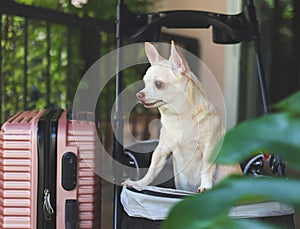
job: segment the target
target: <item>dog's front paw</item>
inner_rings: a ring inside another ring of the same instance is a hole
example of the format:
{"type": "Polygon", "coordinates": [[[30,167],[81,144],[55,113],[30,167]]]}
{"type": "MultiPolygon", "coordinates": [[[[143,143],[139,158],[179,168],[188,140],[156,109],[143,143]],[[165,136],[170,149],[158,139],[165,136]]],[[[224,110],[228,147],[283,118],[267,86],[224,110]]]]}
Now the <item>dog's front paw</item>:
{"type": "Polygon", "coordinates": [[[202,193],[207,191],[211,189],[211,187],[207,187],[203,186],[204,187],[201,186],[199,187],[198,187],[197,191],[198,193],[202,193]]]}
{"type": "Polygon", "coordinates": [[[132,181],[129,179],[128,179],[121,183],[122,186],[131,187],[133,185],[134,181],[132,181]]]}
{"type": "Polygon", "coordinates": [[[138,181],[133,181],[129,179],[121,183],[122,186],[131,187],[132,187],[138,190],[141,190],[145,187],[138,181]]]}

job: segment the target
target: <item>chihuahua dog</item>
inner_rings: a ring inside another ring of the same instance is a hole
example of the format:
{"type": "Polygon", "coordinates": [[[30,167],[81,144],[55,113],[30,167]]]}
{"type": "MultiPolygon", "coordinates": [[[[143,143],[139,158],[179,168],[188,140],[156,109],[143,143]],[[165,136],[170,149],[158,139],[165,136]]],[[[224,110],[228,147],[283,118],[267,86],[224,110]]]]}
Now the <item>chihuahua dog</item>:
{"type": "Polygon", "coordinates": [[[215,107],[207,99],[201,84],[193,73],[191,72],[186,60],[178,50],[172,40],[171,49],[171,53],[169,59],[165,59],[161,56],[153,45],[149,43],[145,43],[145,49],[146,55],[151,65],[147,71],[143,78],[145,84],[145,88],[137,93],[137,99],[147,108],[157,107],[161,115],[161,122],[162,126],[160,131],[159,144],[153,153],[150,166],[146,174],[141,180],[136,181],[126,180],[121,184],[125,186],[131,186],[140,189],[150,184],[163,168],[169,156],[172,156],[175,183],[176,189],[197,192],[203,192],[212,188],[215,183],[232,173],[241,174],[241,169],[239,165],[223,165],[215,164],[210,161],[210,157],[213,149],[217,141],[221,138],[225,131],[221,119],[215,107]]]}

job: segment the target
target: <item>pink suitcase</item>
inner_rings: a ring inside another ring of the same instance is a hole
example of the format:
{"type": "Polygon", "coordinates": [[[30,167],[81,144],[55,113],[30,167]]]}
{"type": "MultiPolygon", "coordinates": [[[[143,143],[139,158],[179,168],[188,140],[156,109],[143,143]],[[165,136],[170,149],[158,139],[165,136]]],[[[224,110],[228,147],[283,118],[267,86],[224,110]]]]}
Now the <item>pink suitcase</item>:
{"type": "Polygon", "coordinates": [[[90,114],[80,114],[78,120],[71,120],[64,111],[56,109],[50,109],[41,111],[25,111],[17,114],[11,118],[2,126],[0,134],[0,228],[45,229],[55,229],[100,228],[100,197],[101,193],[100,180],[94,171],[96,165],[95,161],[96,153],[101,148],[96,145],[97,134],[94,121],[85,120],[90,114]]]}

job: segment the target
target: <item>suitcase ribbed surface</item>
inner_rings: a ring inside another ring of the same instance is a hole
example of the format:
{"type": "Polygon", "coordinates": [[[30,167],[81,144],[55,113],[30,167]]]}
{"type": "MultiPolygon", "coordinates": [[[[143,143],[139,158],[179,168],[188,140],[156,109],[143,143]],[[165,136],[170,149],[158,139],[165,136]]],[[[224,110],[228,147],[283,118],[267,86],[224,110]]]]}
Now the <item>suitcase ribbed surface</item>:
{"type": "Polygon", "coordinates": [[[74,121],[68,121],[68,128],[67,141],[69,146],[76,146],[79,148],[78,165],[78,194],[77,198],[79,202],[79,228],[85,228],[91,229],[96,228],[100,228],[100,210],[101,186],[100,179],[95,173],[96,166],[95,162],[97,161],[96,157],[96,153],[99,151],[99,147],[97,147],[97,135],[94,122],[80,121],[72,120],[74,121]]]}
{"type": "MultiPolygon", "coordinates": [[[[18,229],[32,229],[36,228],[37,218],[37,193],[38,173],[37,124],[40,117],[45,111],[24,111],[12,117],[2,126],[0,134],[0,229],[18,229]]],[[[101,218],[100,219],[101,205],[101,181],[94,171],[96,166],[97,156],[100,148],[97,143],[97,133],[93,122],[73,120],[66,120],[64,112],[62,118],[64,125],[60,126],[66,142],[64,147],[78,148],[78,165],[77,184],[76,188],[78,208],[78,223],[79,229],[96,229],[100,228],[101,218]]],[[[55,193],[59,200],[57,208],[61,208],[65,203],[66,199],[61,199],[61,193],[55,193]]],[[[63,223],[57,225],[57,229],[65,228],[63,223]]],[[[57,167],[57,173],[61,173],[60,167],[57,167]]],[[[60,184],[60,179],[57,183],[60,184]]],[[[71,196],[67,195],[67,198],[71,196]]]]}
{"type": "Polygon", "coordinates": [[[32,190],[36,190],[36,172],[31,169],[37,166],[31,166],[36,164],[36,151],[36,124],[39,117],[43,112],[41,111],[34,111],[30,112],[23,112],[16,115],[11,118],[2,126],[0,134],[0,216],[0,228],[18,228],[27,229],[35,228],[34,223],[34,219],[32,216],[36,215],[35,209],[36,209],[35,203],[33,196],[37,194],[32,190]]]}

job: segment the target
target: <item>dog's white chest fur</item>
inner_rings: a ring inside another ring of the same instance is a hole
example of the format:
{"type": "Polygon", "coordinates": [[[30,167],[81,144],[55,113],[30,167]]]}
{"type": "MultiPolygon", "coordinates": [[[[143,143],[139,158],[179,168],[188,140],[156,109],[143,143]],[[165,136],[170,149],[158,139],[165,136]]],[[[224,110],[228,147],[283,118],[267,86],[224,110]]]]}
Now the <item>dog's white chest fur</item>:
{"type": "Polygon", "coordinates": [[[178,114],[173,116],[165,115],[161,110],[161,118],[162,126],[160,138],[161,143],[170,147],[167,151],[171,151],[171,156],[172,156],[175,179],[175,184],[177,189],[189,191],[196,191],[201,185],[202,174],[206,173],[206,170],[210,169],[206,163],[203,163],[203,156],[209,149],[211,138],[211,134],[212,128],[219,128],[219,126],[214,126],[207,124],[212,122],[210,114],[201,118],[202,113],[195,117],[191,114],[182,115],[178,114]],[[203,167],[207,166],[207,168],[203,167]]]}

